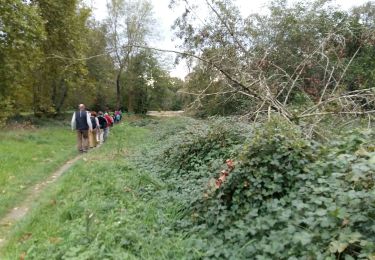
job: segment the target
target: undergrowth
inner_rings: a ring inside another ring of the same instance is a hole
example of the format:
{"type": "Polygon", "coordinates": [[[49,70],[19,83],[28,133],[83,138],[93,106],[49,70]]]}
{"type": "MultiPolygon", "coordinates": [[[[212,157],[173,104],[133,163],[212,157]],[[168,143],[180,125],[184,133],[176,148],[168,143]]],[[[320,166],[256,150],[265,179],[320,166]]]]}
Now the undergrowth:
{"type": "MultiPolygon", "coordinates": [[[[204,258],[243,259],[369,259],[375,258],[375,208],[374,173],[375,167],[374,132],[370,130],[345,132],[328,142],[322,143],[307,139],[301,131],[278,118],[270,122],[250,127],[232,120],[216,119],[207,122],[199,121],[190,122],[189,127],[166,140],[162,138],[156,146],[161,147],[148,150],[149,159],[138,160],[139,165],[167,183],[168,191],[157,196],[164,196],[162,200],[173,199],[181,204],[180,218],[174,226],[174,230],[184,230],[194,242],[191,248],[200,252],[204,258]],[[234,168],[229,172],[225,163],[227,159],[234,162],[234,168]],[[157,162],[150,165],[151,161],[157,162]]],[[[149,196],[155,196],[154,190],[149,196]]]]}

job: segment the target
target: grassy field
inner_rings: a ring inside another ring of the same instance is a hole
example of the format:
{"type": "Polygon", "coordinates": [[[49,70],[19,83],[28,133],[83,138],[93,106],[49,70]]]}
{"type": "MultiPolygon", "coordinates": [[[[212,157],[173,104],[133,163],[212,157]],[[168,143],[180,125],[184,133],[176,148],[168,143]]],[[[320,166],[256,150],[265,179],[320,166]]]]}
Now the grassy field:
{"type": "Polygon", "coordinates": [[[66,173],[59,182],[54,184],[45,191],[41,200],[24,221],[20,223],[14,231],[9,243],[4,249],[1,259],[19,259],[21,255],[29,259],[182,259],[186,254],[186,250],[189,246],[188,240],[184,239],[183,234],[179,234],[170,230],[171,225],[175,222],[179,211],[178,203],[171,201],[167,203],[159,201],[157,197],[142,196],[149,189],[163,189],[163,183],[138,169],[129,163],[129,159],[145,146],[153,142],[150,130],[127,124],[115,127],[111,134],[109,142],[100,148],[90,153],[66,173]]]}
{"type": "Polygon", "coordinates": [[[27,188],[43,180],[62,164],[67,160],[75,155],[75,140],[74,135],[65,124],[59,124],[54,126],[45,126],[33,129],[10,129],[0,132],[0,205],[0,217],[4,216],[7,211],[21,201],[27,196],[27,188]]]}

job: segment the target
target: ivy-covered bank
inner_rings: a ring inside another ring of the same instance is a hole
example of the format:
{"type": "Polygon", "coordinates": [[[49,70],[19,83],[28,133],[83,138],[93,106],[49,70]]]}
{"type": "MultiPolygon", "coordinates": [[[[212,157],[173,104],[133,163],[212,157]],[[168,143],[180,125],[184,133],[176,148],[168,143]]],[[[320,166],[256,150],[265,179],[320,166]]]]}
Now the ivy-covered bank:
{"type": "Polygon", "coordinates": [[[138,157],[138,163],[166,184],[167,189],[159,193],[153,190],[148,193],[150,197],[156,196],[162,200],[178,201],[181,206],[179,218],[173,227],[176,232],[183,231],[194,243],[188,250],[187,256],[198,251],[203,258],[240,259],[375,259],[375,133],[368,129],[352,131],[332,136],[330,141],[320,142],[306,139],[300,130],[277,117],[268,122],[251,126],[231,119],[215,119],[208,121],[191,121],[183,126],[178,124],[173,127],[160,125],[155,128],[153,132],[169,133],[159,136],[160,142],[146,153],[151,159],[138,157]]]}
{"type": "Polygon", "coordinates": [[[375,255],[375,190],[374,185],[375,153],[374,132],[369,130],[352,131],[333,136],[329,142],[320,142],[306,139],[300,130],[277,118],[262,124],[252,125],[232,119],[214,119],[202,121],[186,118],[158,119],[145,118],[118,126],[113,129],[110,141],[99,149],[87,155],[85,159],[64,175],[62,179],[45,193],[43,199],[28,218],[18,226],[0,259],[18,259],[21,255],[25,259],[274,259],[373,259],[375,255]]]}

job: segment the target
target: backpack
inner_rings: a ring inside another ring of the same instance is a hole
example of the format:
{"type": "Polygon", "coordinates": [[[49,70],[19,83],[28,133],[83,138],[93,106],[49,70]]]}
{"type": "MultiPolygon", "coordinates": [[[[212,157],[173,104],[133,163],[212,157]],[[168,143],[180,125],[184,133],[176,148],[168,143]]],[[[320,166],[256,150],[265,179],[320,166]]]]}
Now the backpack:
{"type": "Polygon", "coordinates": [[[110,128],[113,124],[113,120],[112,117],[108,115],[109,116],[104,116],[104,117],[107,122],[107,124],[110,128]]]}
{"type": "Polygon", "coordinates": [[[105,118],[101,116],[99,116],[98,119],[100,127],[100,129],[103,129],[107,127],[107,122],[105,118]]]}
{"type": "Polygon", "coordinates": [[[97,128],[97,126],[96,122],[95,117],[92,117],[90,118],[92,123],[92,128],[95,129],[97,128]]]}

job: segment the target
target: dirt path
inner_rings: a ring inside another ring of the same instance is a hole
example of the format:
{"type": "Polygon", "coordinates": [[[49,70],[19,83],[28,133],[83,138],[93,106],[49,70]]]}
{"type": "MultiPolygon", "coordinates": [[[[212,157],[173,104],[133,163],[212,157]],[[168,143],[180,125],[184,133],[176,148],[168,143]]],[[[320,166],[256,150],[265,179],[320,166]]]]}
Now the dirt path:
{"type": "Polygon", "coordinates": [[[181,110],[182,111],[149,111],[148,110],[147,115],[151,116],[162,117],[169,117],[180,116],[185,112],[181,110]]]}
{"type": "Polygon", "coordinates": [[[20,204],[15,207],[3,217],[0,221],[0,248],[5,244],[6,238],[12,227],[26,215],[30,209],[34,201],[37,200],[42,191],[49,185],[53,183],[65,172],[76,162],[82,158],[82,154],[73,159],[68,161],[46,179],[42,182],[38,183],[35,185],[29,188],[28,195],[26,199],[20,204]]]}

